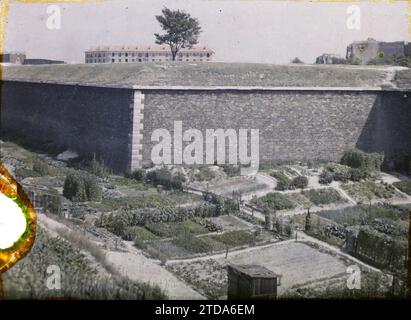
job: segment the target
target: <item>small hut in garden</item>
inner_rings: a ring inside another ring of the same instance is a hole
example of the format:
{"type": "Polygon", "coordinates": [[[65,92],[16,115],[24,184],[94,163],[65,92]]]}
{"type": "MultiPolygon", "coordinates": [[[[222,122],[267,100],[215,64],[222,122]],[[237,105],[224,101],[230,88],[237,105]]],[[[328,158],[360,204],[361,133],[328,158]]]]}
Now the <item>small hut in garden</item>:
{"type": "Polygon", "coordinates": [[[281,276],[262,266],[256,265],[228,265],[228,300],[253,299],[265,299],[263,300],[274,299],[277,297],[277,288],[280,284],[281,276]]]}

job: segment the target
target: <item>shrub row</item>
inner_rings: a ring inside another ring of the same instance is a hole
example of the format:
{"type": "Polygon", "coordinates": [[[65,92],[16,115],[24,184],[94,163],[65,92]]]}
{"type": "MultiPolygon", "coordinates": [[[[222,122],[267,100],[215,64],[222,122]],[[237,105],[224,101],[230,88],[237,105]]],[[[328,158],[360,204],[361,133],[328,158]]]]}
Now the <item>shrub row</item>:
{"type": "Polygon", "coordinates": [[[282,191],[287,190],[292,190],[297,188],[301,188],[302,189],[307,187],[308,185],[308,181],[307,177],[303,176],[298,176],[292,179],[288,178],[282,171],[276,171],[271,173],[271,177],[272,175],[275,179],[276,177],[277,182],[276,190],[282,191]]]}
{"type": "Polygon", "coordinates": [[[340,162],[341,164],[346,165],[352,168],[360,169],[368,172],[375,171],[380,171],[384,160],[384,155],[376,153],[367,153],[357,149],[348,149],[344,154],[340,162]]]}
{"type": "Polygon", "coordinates": [[[103,214],[100,219],[96,221],[96,226],[105,228],[111,232],[121,237],[125,238],[127,228],[135,226],[144,226],[157,223],[180,222],[198,217],[201,218],[218,216],[219,214],[215,205],[207,204],[192,208],[165,207],[159,208],[149,208],[130,211],[123,210],[115,214],[111,213],[107,215],[103,214]]]}
{"type": "Polygon", "coordinates": [[[329,184],[333,181],[339,181],[343,182],[354,181],[360,181],[369,177],[370,176],[370,172],[363,169],[356,168],[352,168],[346,165],[338,164],[333,163],[326,166],[326,167],[320,175],[319,179],[319,183],[324,184],[329,184]]]}

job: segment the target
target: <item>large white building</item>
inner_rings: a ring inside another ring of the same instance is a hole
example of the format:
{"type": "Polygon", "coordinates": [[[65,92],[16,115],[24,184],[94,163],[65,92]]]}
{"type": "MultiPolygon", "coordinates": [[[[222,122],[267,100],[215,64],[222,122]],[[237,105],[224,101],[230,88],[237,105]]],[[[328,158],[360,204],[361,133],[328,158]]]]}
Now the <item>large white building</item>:
{"type": "MultiPolygon", "coordinates": [[[[172,61],[172,55],[169,46],[163,45],[164,46],[153,45],[151,46],[102,46],[91,49],[85,52],[85,63],[127,63],[150,62],[157,62],[172,61]]],[[[177,54],[176,61],[185,61],[196,62],[211,61],[214,54],[214,52],[205,46],[196,46],[194,47],[181,49],[177,54]]]]}

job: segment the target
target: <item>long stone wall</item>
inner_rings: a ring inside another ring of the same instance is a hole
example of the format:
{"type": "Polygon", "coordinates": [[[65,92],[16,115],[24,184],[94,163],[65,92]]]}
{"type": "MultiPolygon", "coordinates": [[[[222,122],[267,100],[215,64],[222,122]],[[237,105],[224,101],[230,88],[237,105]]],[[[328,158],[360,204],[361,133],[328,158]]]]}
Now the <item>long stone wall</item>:
{"type": "Polygon", "coordinates": [[[279,160],[326,159],[337,160],[347,148],[357,146],[366,151],[374,151],[385,152],[388,157],[411,154],[411,98],[404,98],[404,93],[390,93],[363,91],[286,91],[222,91],[149,91],[145,93],[144,125],[143,136],[143,160],[149,162],[152,145],[150,133],[157,128],[164,128],[172,132],[174,121],[179,120],[183,121],[183,130],[193,128],[202,130],[204,135],[205,129],[260,129],[260,161],[279,160]]]}
{"type": "Polygon", "coordinates": [[[155,143],[151,141],[152,132],[160,127],[173,133],[174,121],[182,121],[184,130],[191,128],[202,130],[204,137],[206,129],[260,129],[260,161],[319,159],[338,160],[345,150],[351,147],[358,147],[366,151],[384,152],[389,159],[411,154],[411,98],[404,92],[368,90],[304,89],[243,89],[239,88],[217,89],[118,88],[3,81],[1,119],[3,129],[12,129],[36,140],[53,142],[83,154],[95,153],[117,172],[136,169],[146,162],[150,162],[152,148],[155,143]]]}

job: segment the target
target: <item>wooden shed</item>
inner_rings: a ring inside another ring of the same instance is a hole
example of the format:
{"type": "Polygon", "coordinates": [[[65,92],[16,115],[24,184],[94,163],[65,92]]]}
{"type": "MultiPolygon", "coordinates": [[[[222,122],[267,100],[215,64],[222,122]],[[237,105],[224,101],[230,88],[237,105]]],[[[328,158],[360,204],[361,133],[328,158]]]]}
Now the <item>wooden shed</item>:
{"type": "Polygon", "coordinates": [[[275,299],[277,296],[277,288],[280,284],[281,276],[262,266],[256,265],[228,265],[228,300],[253,299],[275,299]]]}

